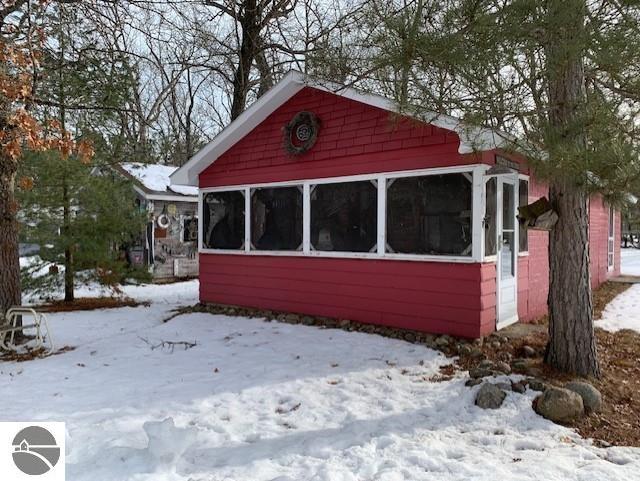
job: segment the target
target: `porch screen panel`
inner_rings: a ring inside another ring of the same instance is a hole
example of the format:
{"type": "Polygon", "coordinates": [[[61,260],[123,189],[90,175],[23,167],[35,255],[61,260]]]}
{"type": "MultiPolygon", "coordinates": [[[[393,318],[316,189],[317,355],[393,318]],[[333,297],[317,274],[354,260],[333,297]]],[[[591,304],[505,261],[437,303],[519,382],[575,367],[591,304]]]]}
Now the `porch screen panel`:
{"type": "Polygon", "coordinates": [[[497,244],[496,243],[497,235],[496,231],[497,227],[496,213],[497,207],[497,181],[495,177],[493,177],[486,182],[486,208],[483,226],[484,224],[485,246],[485,256],[489,256],[496,255],[497,244]]]}
{"type": "MultiPolygon", "coordinates": [[[[519,207],[523,207],[528,205],[528,197],[529,183],[527,180],[521,179],[519,182],[519,207]]],[[[523,223],[519,222],[519,252],[528,252],[528,230],[523,223]]]]}
{"type": "Polygon", "coordinates": [[[375,252],[377,248],[377,185],[372,181],[358,181],[352,182],[321,184],[311,186],[311,217],[310,221],[311,249],[319,251],[362,252],[375,252]]]}
{"type": "Polygon", "coordinates": [[[413,254],[472,256],[472,186],[470,174],[448,174],[390,179],[387,183],[387,252],[413,254]]]}
{"type": "Polygon", "coordinates": [[[291,251],[302,250],[303,224],[303,198],[302,187],[294,186],[290,187],[262,188],[251,189],[251,247],[255,250],[287,250],[291,251]]]}
{"type": "Polygon", "coordinates": [[[240,191],[228,191],[226,192],[212,192],[204,194],[203,199],[203,247],[211,249],[244,249],[245,200],[244,193],[240,191]]]}

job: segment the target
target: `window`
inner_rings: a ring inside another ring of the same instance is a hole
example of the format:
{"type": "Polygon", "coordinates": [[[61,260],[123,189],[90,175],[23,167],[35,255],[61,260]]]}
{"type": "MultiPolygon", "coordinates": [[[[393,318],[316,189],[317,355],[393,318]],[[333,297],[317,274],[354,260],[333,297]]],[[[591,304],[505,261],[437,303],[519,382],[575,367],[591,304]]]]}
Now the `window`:
{"type": "Polygon", "coordinates": [[[609,214],[608,237],[608,246],[607,250],[608,256],[607,264],[608,266],[608,270],[612,270],[614,267],[614,259],[615,235],[615,226],[614,228],[615,220],[615,212],[613,207],[609,207],[609,214]]]}
{"type": "Polygon", "coordinates": [[[182,222],[182,242],[192,242],[197,241],[198,235],[198,221],[197,217],[190,216],[192,217],[183,217],[182,222]]]}
{"type": "Polygon", "coordinates": [[[497,246],[496,241],[497,237],[496,233],[497,225],[497,181],[495,177],[491,177],[486,183],[486,204],[485,216],[483,221],[485,241],[485,256],[489,256],[496,255],[496,250],[497,246]]]}
{"type": "Polygon", "coordinates": [[[303,224],[303,201],[302,186],[266,188],[251,189],[251,236],[252,250],[302,250],[303,224]]]}
{"type": "Polygon", "coordinates": [[[372,181],[353,182],[322,184],[311,186],[311,218],[310,222],[311,242],[312,249],[320,251],[361,252],[374,252],[377,247],[377,185],[372,181]]]}
{"type": "Polygon", "coordinates": [[[438,175],[390,179],[387,184],[387,250],[394,253],[471,256],[471,222],[472,184],[465,174],[438,175]]]}
{"type": "MultiPolygon", "coordinates": [[[[519,207],[523,207],[528,205],[529,185],[529,181],[524,179],[519,179],[519,207]]],[[[525,224],[519,221],[519,252],[528,252],[528,230],[525,224]]]]}
{"type": "Polygon", "coordinates": [[[212,192],[204,194],[203,201],[203,247],[213,249],[240,249],[244,248],[245,214],[245,200],[244,193],[240,191],[230,191],[226,192],[212,192]]]}

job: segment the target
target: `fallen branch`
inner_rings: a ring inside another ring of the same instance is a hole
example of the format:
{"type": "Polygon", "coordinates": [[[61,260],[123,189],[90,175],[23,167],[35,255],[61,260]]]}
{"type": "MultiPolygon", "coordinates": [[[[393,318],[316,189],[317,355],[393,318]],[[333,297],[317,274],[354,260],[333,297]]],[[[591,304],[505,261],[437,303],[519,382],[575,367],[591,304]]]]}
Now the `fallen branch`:
{"type": "Polygon", "coordinates": [[[161,341],[156,344],[151,343],[148,339],[139,336],[137,337],[150,346],[151,350],[159,348],[165,349],[163,348],[169,349],[170,353],[173,353],[177,345],[183,347],[185,351],[196,346],[198,341],[188,342],[190,341],[161,341]]]}

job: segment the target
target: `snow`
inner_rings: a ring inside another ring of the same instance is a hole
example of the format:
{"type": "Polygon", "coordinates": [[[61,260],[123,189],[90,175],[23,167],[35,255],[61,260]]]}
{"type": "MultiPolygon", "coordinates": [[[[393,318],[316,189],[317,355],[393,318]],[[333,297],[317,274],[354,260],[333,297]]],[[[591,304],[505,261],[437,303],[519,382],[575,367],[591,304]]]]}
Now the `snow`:
{"type": "Polygon", "coordinates": [[[621,273],[624,275],[631,275],[640,276],[640,249],[632,248],[628,248],[624,249],[621,249],[621,273]]]}
{"type": "Polygon", "coordinates": [[[198,192],[198,188],[193,186],[171,185],[170,176],[176,171],[179,167],[156,164],[130,163],[122,163],[121,166],[125,170],[149,190],[161,192],[172,191],[176,193],[188,196],[197,196],[198,192]]]}
{"type": "MultiPolygon", "coordinates": [[[[595,326],[613,332],[623,329],[630,329],[640,332],[640,284],[634,284],[627,290],[615,297],[607,306],[603,312],[601,319],[596,321],[595,326]]],[[[640,249],[635,249],[621,249],[621,271],[623,275],[640,275],[640,249]]]]}
{"type": "Polygon", "coordinates": [[[0,364],[3,420],[57,420],[67,422],[67,473],[72,480],[226,481],[487,480],[640,480],[640,448],[596,448],[569,429],[544,420],[530,409],[534,391],[521,395],[510,393],[499,410],[482,410],[472,404],[478,388],[465,388],[462,374],[442,383],[429,380],[449,361],[439,353],[419,345],[368,334],[202,313],[185,314],[163,323],[175,307],[197,303],[198,285],[196,281],[166,285],[125,286],[126,295],[151,302],[150,306],[50,314],[51,326],[58,345],[74,346],[74,350],[29,362],[0,364]],[[196,341],[194,348],[152,348],[162,341],[196,341]]]}

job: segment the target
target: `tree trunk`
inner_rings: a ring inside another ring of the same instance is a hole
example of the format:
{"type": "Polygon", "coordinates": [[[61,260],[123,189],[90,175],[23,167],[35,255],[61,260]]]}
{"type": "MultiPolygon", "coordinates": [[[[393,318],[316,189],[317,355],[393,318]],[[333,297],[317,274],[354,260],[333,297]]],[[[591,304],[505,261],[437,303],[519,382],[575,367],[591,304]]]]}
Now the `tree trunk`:
{"type": "Polygon", "coordinates": [[[554,229],[550,232],[549,247],[550,284],[548,300],[549,314],[549,341],[545,361],[559,370],[584,376],[600,376],[594,331],[592,301],[590,282],[590,267],[588,229],[588,195],[568,184],[553,183],[550,189],[551,201],[559,216],[559,220],[554,229]]]}
{"type": "Polygon", "coordinates": [[[71,213],[68,189],[66,183],[66,179],[62,179],[65,184],[63,187],[63,232],[66,245],[64,253],[65,257],[64,290],[65,291],[64,302],[73,302],[75,297],[74,294],[74,274],[75,274],[73,258],[73,247],[70,243],[70,217],[71,213]]]}
{"type": "Polygon", "coordinates": [[[0,157],[0,315],[4,314],[9,307],[21,304],[21,294],[18,237],[18,226],[16,218],[17,208],[17,202],[15,196],[15,185],[17,164],[12,160],[0,157]]]}
{"type": "Polygon", "coordinates": [[[233,83],[232,105],[230,115],[231,120],[234,120],[245,110],[250,80],[250,73],[256,54],[259,41],[260,27],[260,19],[258,13],[256,0],[247,0],[244,4],[243,13],[239,21],[242,35],[238,61],[238,65],[234,74],[233,83]]]}
{"type": "MultiPolygon", "coordinates": [[[[560,218],[549,235],[549,265],[550,269],[548,302],[549,314],[549,341],[545,358],[546,362],[559,370],[584,376],[600,376],[594,330],[590,278],[588,226],[589,222],[588,195],[580,184],[581,179],[556,177],[550,184],[550,201],[560,218]]],[[[548,141],[551,165],[566,165],[572,161],[565,156],[586,154],[586,135],[580,125],[585,98],[585,84],[583,58],[584,54],[583,36],[586,7],[583,0],[551,0],[549,4],[546,56],[550,107],[549,115],[550,131],[548,141]]]]}

